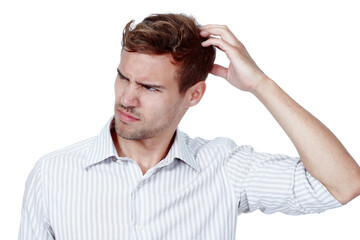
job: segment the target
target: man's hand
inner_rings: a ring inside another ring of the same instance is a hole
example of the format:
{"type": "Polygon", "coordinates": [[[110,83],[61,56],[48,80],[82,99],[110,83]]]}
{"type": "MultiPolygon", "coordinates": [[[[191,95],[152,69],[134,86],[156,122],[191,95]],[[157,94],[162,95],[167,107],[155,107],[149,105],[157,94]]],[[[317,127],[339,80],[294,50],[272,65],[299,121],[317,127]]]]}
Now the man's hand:
{"type": "Polygon", "coordinates": [[[329,129],[292,99],[273,81],[265,75],[255,63],[243,45],[226,26],[216,25],[206,25],[199,28],[201,36],[210,38],[201,44],[205,47],[212,45],[225,52],[230,61],[229,67],[225,68],[216,64],[210,73],[224,78],[234,86],[242,90],[251,92],[260,100],[273,116],[289,137],[295,146],[304,165],[311,175],[320,181],[332,194],[340,203],[346,203],[360,195],[360,167],[354,160],[341,143],[329,129]]]}
{"type": "Polygon", "coordinates": [[[205,47],[212,45],[225,52],[230,61],[230,64],[228,68],[215,64],[211,72],[213,74],[224,78],[229,81],[232,85],[242,90],[253,92],[261,81],[265,80],[267,77],[260,69],[253,60],[242,43],[234,35],[227,26],[221,25],[206,25],[199,28],[201,37],[208,37],[210,38],[201,44],[205,47]]]}

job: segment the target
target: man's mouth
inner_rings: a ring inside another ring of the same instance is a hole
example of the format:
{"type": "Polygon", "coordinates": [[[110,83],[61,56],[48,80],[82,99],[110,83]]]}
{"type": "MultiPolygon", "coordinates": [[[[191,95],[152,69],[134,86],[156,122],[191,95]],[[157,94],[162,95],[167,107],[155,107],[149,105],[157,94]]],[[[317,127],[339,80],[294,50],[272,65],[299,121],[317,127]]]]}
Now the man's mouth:
{"type": "Polygon", "coordinates": [[[122,110],[119,110],[117,111],[119,119],[125,122],[132,122],[139,121],[139,119],[133,115],[127,112],[122,110]]]}

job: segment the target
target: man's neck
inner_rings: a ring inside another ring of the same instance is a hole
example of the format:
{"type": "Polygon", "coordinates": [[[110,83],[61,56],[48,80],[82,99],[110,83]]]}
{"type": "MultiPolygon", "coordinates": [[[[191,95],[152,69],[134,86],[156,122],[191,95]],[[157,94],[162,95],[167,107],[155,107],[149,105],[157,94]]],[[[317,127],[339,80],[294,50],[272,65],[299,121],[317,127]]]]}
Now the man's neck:
{"type": "Polygon", "coordinates": [[[119,157],[126,157],[131,159],[135,161],[139,166],[144,175],[148,170],[154,166],[164,158],[165,158],[167,154],[170,149],[174,139],[175,131],[167,133],[164,133],[159,136],[151,138],[139,140],[128,140],[123,138],[116,134],[115,129],[112,129],[111,132],[112,138],[117,151],[119,157]]]}

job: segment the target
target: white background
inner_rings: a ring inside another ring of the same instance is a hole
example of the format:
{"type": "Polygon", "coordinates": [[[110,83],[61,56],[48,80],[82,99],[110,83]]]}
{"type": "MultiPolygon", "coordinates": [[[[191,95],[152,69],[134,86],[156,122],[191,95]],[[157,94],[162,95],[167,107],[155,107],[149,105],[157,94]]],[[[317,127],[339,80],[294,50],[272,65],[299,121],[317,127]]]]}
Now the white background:
{"type": "MultiPolygon", "coordinates": [[[[122,28],[133,18],[138,22],[151,13],[173,12],[191,14],[197,18],[200,24],[216,23],[228,25],[243,43],[262,70],[273,79],[299,103],[325,123],[340,139],[355,159],[360,160],[359,133],[360,51],[360,10],[356,1],[230,1],[226,0],[199,2],[193,0],[171,1],[91,1],[69,0],[57,1],[24,0],[0,2],[0,102],[1,106],[0,143],[1,158],[0,177],[1,196],[0,201],[0,239],[16,239],[19,227],[22,198],[26,178],[36,161],[44,154],[97,134],[112,114],[114,98],[113,85],[120,56],[122,28]]],[[[193,137],[198,136],[210,139],[219,136],[231,137],[239,144],[249,144],[259,151],[297,156],[295,149],[275,121],[260,103],[250,94],[235,89],[223,79],[210,76],[207,81],[208,89],[201,103],[189,111],[179,127],[193,137]]],[[[343,207],[320,214],[294,217],[281,214],[266,215],[260,212],[240,215],[238,219],[237,239],[359,239],[358,233],[360,206],[360,197],[343,207]]],[[[217,63],[229,64],[222,54],[218,51],[217,63]]]]}

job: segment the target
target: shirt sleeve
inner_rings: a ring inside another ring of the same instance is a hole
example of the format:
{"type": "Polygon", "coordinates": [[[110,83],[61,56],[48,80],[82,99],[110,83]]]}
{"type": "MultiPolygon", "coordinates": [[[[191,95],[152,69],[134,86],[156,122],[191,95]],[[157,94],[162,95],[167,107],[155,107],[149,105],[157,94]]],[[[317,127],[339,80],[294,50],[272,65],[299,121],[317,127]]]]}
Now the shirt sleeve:
{"type": "Polygon", "coordinates": [[[258,210],[268,214],[279,212],[291,215],[307,214],[312,213],[319,213],[329,209],[339,207],[341,205],[318,180],[311,176],[304,166],[300,159],[279,154],[271,154],[255,152],[252,147],[246,146],[237,146],[231,148],[231,153],[226,163],[226,167],[230,181],[238,201],[238,214],[250,212],[258,210]]]}
{"type": "Polygon", "coordinates": [[[18,240],[44,240],[55,239],[54,235],[48,220],[46,216],[44,205],[43,196],[43,188],[41,176],[41,161],[38,161],[30,173],[26,182],[21,215],[21,220],[19,233],[18,240]]]}

